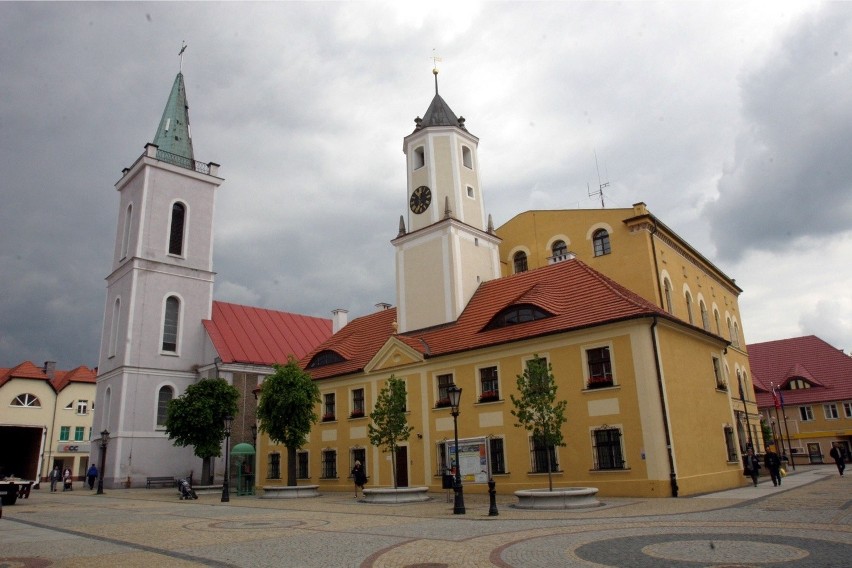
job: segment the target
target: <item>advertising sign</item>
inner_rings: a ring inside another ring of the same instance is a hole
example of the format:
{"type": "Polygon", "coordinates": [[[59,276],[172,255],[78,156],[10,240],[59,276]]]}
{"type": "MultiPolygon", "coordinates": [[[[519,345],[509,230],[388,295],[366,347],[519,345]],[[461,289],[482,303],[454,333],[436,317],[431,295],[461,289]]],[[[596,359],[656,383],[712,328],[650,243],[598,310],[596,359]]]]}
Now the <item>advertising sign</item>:
{"type": "Polygon", "coordinates": [[[459,440],[458,460],[457,461],[455,442],[451,440],[446,442],[447,462],[454,468],[457,462],[460,466],[460,472],[463,483],[488,483],[488,446],[484,437],[471,439],[459,440]]]}

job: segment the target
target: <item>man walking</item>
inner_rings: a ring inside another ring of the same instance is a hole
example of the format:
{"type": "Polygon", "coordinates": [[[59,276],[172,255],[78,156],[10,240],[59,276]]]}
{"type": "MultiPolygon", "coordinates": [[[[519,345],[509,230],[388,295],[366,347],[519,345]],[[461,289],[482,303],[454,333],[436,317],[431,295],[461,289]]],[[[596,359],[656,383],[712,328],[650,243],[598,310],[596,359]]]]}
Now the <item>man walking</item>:
{"type": "Polygon", "coordinates": [[[832,448],[829,455],[834,459],[837,468],[841,477],[844,475],[845,465],[845,452],[842,446],[835,444],[833,444],[832,448]]]}
{"type": "Polygon", "coordinates": [[[58,465],[55,466],[49,475],[50,484],[50,488],[51,492],[56,492],[56,486],[62,477],[62,474],[58,465]]]}

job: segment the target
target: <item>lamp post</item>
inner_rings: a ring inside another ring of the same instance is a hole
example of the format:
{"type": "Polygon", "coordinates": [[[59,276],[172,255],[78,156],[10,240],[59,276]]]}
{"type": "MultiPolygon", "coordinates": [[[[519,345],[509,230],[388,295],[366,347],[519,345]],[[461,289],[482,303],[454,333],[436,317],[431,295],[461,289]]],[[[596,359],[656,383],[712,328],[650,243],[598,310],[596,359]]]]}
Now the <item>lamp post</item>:
{"type": "Polygon", "coordinates": [[[456,460],[455,467],[454,490],[455,494],[453,514],[466,514],[463,496],[463,490],[460,469],[460,454],[458,438],[458,427],[457,420],[459,413],[459,405],[462,389],[454,384],[450,384],[447,389],[447,393],[450,399],[451,411],[454,421],[455,453],[456,460]]]}
{"type": "Polygon", "coordinates": [[[106,452],[107,447],[110,437],[109,431],[105,429],[105,430],[101,432],[101,449],[100,462],[98,486],[96,494],[103,494],[103,485],[105,464],[106,452]]]}
{"type": "Polygon", "coordinates": [[[233,419],[233,417],[229,415],[224,417],[224,428],[226,445],[225,460],[225,469],[222,493],[221,502],[229,502],[229,463],[230,441],[231,428],[233,419]]]}

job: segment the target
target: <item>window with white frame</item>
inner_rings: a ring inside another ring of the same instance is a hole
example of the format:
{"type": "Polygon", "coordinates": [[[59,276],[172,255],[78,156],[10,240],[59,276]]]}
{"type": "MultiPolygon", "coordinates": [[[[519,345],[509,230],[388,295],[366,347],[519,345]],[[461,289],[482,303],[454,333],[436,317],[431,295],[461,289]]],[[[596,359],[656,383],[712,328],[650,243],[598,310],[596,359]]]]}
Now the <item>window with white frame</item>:
{"type": "Polygon", "coordinates": [[[69,441],[70,439],[70,426],[61,426],[60,429],[60,433],[59,440],[62,441],[69,441]]]}
{"type": "Polygon", "coordinates": [[[364,389],[362,388],[352,389],[352,410],[349,418],[359,418],[365,416],[365,408],[364,389]]]}
{"type": "Polygon", "coordinates": [[[705,331],[710,331],[710,325],[709,316],[707,311],[706,306],[703,300],[699,300],[699,306],[702,322],[702,326],[705,331]]]}
{"type": "Polygon", "coordinates": [[[837,405],[834,403],[823,404],[823,409],[825,418],[831,420],[839,418],[839,413],[837,405]]]}
{"type": "Polygon", "coordinates": [[[592,431],[592,440],[594,459],[594,470],[602,470],[625,469],[625,463],[621,441],[622,435],[620,429],[604,425],[592,431]]]}
{"type": "Polygon", "coordinates": [[[40,408],[41,406],[40,400],[33,394],[29,393],[23,393],[16,396],[11,402],[11,406],[23,407],[40,408]]]}
{"type": "Polygon", "coordinates": [[[513,265],[515,274],[525,272],[528,270],[527,254],[523,251],[517,251],[513,256],[513,265]]]}
{"type": "Polygon", "coordinates": [[[608,346],[590,348],[585,351],[586,355],[588,375],[588,380],[587,389],[610,387],[614,384],[610,351],[608,346]]]}
{"type": "Polygon", "coordinates": [[[128,204],[125,214],[123,235],[121,247],[120,260],[122,260],[127,257],[129,249],[129,244],[131,232],[132,216],[132,204],[128,204]]]}
{"type": "Polygon", "coordinates": [[[449,387],[454,384],[453,380],[453,376],[452,372],[447,374],[440,374],[436,376],[437,396],[435,408],[441,408],[450,406],[450,402],[448,390],[449,387]]]}
{"type": "Polygon", "coordinates": [[[852,418],[852,402],[845,402],[843,403],[844,413],[846,418],[852,418]]]}
{"type": "Polygon", "coordinates": [[[75,428],[74,437],[74,441],[84,441],[85,439],[85,427],[83,426],[76,426],[75,428]]]}
{"type": "Polygon", "coordinates": [[[693,315],[693,306],[692,297],[688,290],[685,294],[686,308],[687,310],[688,320],[690,324],[694,324],[693,315]]]}
{"type": "Polygon", "coordinates": [[[721,363],[720,359],[716,356],[712,356],[712,364],[715,383],[716,389],[723,390],[727,390],[727,384],[722,374],[721,363]]]}
{"type": "Polygon", "coordinates": [[[593,243],[594,257],[611,254],[611,248],[609,232],[604,229],[599,229],[594,232],[592,237],[593,243]]]}
{"type": "Polygon", "coordinates": [[[803,421],[810,421],[814,420],[813,410],[811,406],[799,406],[800,419],[803,421]]]}
{"type": "Polygon", "coordinates": [[[77,414],[80,415],[86,415],[88,412],[88,401],[86,400],[78,400],[77,405],[77,414]]]}
{"type": "Polygon", "coordinates": [[[162,337],[162,350],[168,352],[177,352],[178,327],[179,323],[180,301],[176,296],[169,296],[166,300],[163,330],[162,337]]]}
{"type": "Polygon", "coordinates": [[[471,186],[466,186],[466,193],[468,198],[474,198],[475,196],[475,192],[473,187],[471,186]]]}
{"type": "Polygon", "coordinates": [[[672,289],[671,283],[668,278],[665,278],[663,282],[664,292],[665,305],[664,307],[669,313],[673,314],[672,289]]]}
{"type": "Polygon", "coordinates": [[[333,479],[338,477],[337,472],[337,466],[336,462],[337,458],[337,454],[336,450],[330,449],[322,450],[322,468],[321,477],[324,479],[333,479]]]}
{"type": "Polygon", "coordinates": [[[498,375],[498,370],[496,366],[490,366],[479,369],[480,379],[480,389],[479,402],[491,402],[500,400],[500,395],[498,375]]]}
{"type": "Polygon", "coordinates": [[[529,436],[530,445],[531,473],[541,473],[556,472],[560,471],[556,449],[554,445],[547,445],[536,436],[529,436]],[[548,471],[548,462],[551,468],[548,471]]]}
{"type": "Polygon", "coordinates": [[[160,388],[158,392],[157,407],[156,426],[160,428],[165,427],[168,415],[168,404],[174,397],[174,389],[170,386],[167,385],[160,388]]]}
{"type": "Polygon", "coordinates": [[[186,210],[185,206],[181,203],[175,203],[172,205],[168,252],[172,255],[182,256],[183,252],[186,210]]]}
{"type": "Polygon", "coordinates": [[[462,146],[462,150],[463,164],[466,168],[472,169],[472,154],[470,148],[466,146],[462,146]]]}
{"type": "Polygon", "coordinates": [[[414,170],[421,168],[425,165],[425,151],[423,146],[415,148],[413,156],[413,161],[412,165],[414,170]]]}

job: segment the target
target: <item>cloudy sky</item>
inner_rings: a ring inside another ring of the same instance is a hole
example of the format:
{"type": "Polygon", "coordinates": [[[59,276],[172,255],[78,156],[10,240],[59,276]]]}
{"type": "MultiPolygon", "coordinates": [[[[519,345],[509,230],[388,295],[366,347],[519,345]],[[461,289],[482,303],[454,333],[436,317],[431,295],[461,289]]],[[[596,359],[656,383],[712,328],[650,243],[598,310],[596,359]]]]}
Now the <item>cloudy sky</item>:
{"type": "Polygon", "coordinates": [[[105,292],[117,224],[118,195],[113,185],[152,140],[178,67],[181,42],[189,44],[183,61],[196,159],[220,163],[225,183],[217,195],[214,263],[217,299],[326,317],[337,307],[349,308],[351,319],[369,312],[377,302],[395,303],[392,245],[406,202],[403,140],[433,98],[432,53],[441,55],[440,92],[480,141],[479,154],[486,207],[497,225],[530,208],[597,208],[600,200],[587,194],[604,180],[606,207],[627,207],[639,201],[737,281],[747,343],[814,334],[849,352],[852,338],[852,3],[498,3],[494,2],[366,3],[0,3],[0,367],[54,359],[60,368],[97,365],[105,292]]]}

